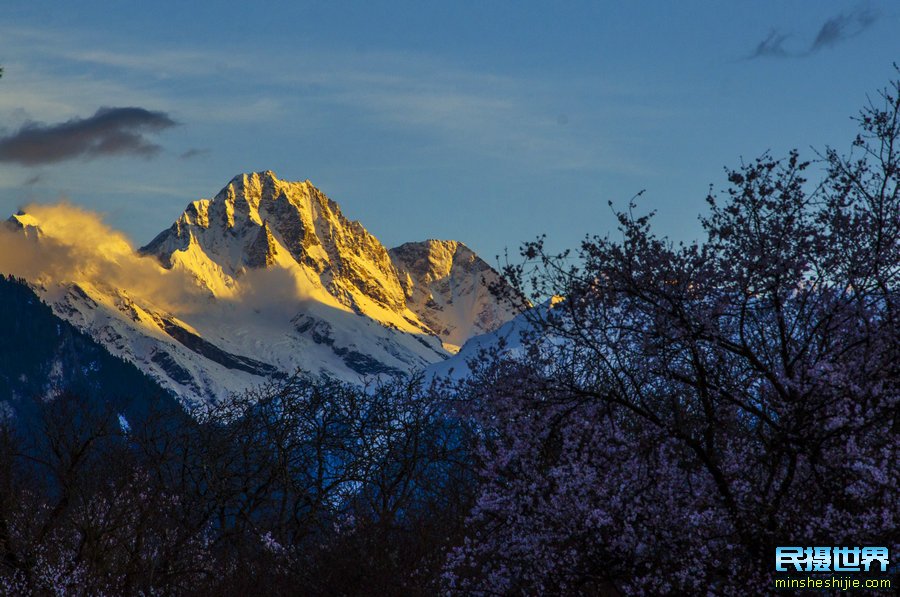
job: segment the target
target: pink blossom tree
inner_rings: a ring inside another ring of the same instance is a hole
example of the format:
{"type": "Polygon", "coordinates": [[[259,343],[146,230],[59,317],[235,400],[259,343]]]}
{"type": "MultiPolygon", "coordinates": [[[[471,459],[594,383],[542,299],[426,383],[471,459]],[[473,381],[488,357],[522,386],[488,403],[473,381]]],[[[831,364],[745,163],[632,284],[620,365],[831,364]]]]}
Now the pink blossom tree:
{"type": "Polygon", "coordinates": [[[481,488],[465,543],[450,553],[444,579],[447,590],[491,594],[562,592],[568,594],[745,594],[770,590],[775,545],[887,545],[900,550],[900,419],[900,330],[897,309],[900,270],[900,82],[895,82],[859,114],[860,133],[847,156],[830,148],[820,155],[821,182],[807,180],[810,165],[793,152],[782,161],[766,156],[729,172],[726,193],[709,195],[704,240],[678,245],[652,233],[651,215],[634,216],[634,202],[618,218],[621,239],[590,237],[581,244],[576,266],[565,255],[549,255],[540,239],[523,247],[524,264],[506,268],[518,291],[531,287],[535,301],[561,295],[551,308],[531,312],[532,328],[518,357],[500,351],[475,364],[476,375],[460,388],[481,430],[481,488]]]}

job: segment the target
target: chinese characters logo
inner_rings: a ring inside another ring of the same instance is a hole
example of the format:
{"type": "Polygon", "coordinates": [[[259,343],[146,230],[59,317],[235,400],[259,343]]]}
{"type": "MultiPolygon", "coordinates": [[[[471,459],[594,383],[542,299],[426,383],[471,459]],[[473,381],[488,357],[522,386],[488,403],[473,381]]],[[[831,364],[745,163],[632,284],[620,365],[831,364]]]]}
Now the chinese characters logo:
{"type": "Polygon", "coordinates": [[[805,547],[785,546],[776,548],[776,572],[887,572],[889,565],[889,551],[887,547],[805,547]]]}

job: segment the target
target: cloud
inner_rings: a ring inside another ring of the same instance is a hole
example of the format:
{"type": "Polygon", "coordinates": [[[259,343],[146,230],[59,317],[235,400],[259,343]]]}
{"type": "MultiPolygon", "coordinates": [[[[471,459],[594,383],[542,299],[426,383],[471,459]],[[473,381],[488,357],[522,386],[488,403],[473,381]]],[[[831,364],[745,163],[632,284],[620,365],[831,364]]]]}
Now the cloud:
{"type": "Polygon", "coordinates": [[[750,59],[765,57],[787,57],[791,55],[785,50],[784,43],[790,36],[782,33],[776,29],[773,29],[766,38],[759,42],[754,51],[747,57],[750,59]]]}
{"type": "Polygon", "coordinates": [[[848,14],[840,14],[826,20],[820,29],[808,52],[813,53],[826,48],[831,47],[845,40],[860,34],[877,21],[878,15],[873,10],[866,8],[859,8],[848,14]]]}
{"type": "Polygon", "coordinates": [[[299,268],[289,268],[277,263],[274,267],[262,269],[249,269],[240,276],[236,285],[236,293],[232,296],[224,298],[233,302],[236,307],[254,313],[254,319],[264,318],[279,322],[289,319],[298,313],[298,301],[319,301],[330,298],[314,292],[315,282],[311,281],[299,268]]]}
{"type": "MultiPolygon", "coordinates": [[[[470,68],[423,53],[380,51],[312,51],[290,56],[224,51],[216,45],[194,49],[183,46],[170,49],[104,40],[105,49],[71,31],[54,31],[52,37],[0,25],[0,37],[13,36],[25,66],[34,65],[36,55],[72,66],[47,78],[40,64],[20,70],[31,78],[9,95],[0,95],[0,120],[21,123],[5,113],[27,104],[31,118],[52,122],[102,103],[107,97],[124,97],[137,106],[151,103],[140,94],[155,93],[154,105],[178,105],[178,113],[193,124],[219,131],[250,124],[278,122],[280,131],[299,139],[319,134],[331,123],[336,135],[347,135],[350,124],[378,128],[370,134],[429,135],[435,142],[436,151],[465,151],[495,159],[548,169],[598,169],[633,173],[649,171],[641,153],[623,150],[632,139],[609,139],[606,123],[633,118],[643,121],[672,117],[672,109],[634,98],[647,97],[642,85],[615,86],[597,76],[508,76],[470,68]],[[561,127],[556,116],[563,110],[580,127],[561,127]],[[88,82],[72,75],[87,68],[98,74],[88,82]],[[578,89],[561,103],[560,88],[578,89]],[[587,115],[603,113],[593,121],[587,115]]],[[[189,152],[183,159],[201,157],[189,152]]]]}
{"type": "Polygon", "coordinates": [[[189,159],[197,157],[207,156],[211,153],[210,149],[192,148],[180,154],[180,158],[185,159],[189,159]]]}
{"type": "Polygon", "coordinates": [[[167,313],[200,324],[228,317],[230,321],[253,321],[283,329],[284,323],[297,314],[301,301],[336,303],[306,271],[279,265],[265,269],[250,269],[237,278],[232,288],[220,290],[215,296],[189,272],[179,266],[166,270],[155,257],[140,254],[125,235],[106,224],[101,214],[63,202],[53,204],[29,204],[19,210],[16,222],[0,222],[0,274],[12,275],[49,289],[74,283],[88,289],[96,289],[106,296],[126,298],[145,309],[159,313],[167,313]]]}
{"type": "Polygon", "coordinates": [[[879,14],[873,9],[866,7],[859,7],[848,13],[843,13],[830,17],[823,23],[809,48],[806,52],[792,52],[785,48],[785,43],[792,35],[782,33],[777,29],[773,29],[766,38],[759,42],[754,50],[745,59],[752,59],[768,57],[785,58],[807,56],[836,45],[846,40],[862,33],[878,20],[879,14]]]}
{"type": "Polygon", "coordinates": [[[177,125],[166,113],[151,111],[138,107],[108,108],[104,107],[88,118],[74,118],[62,123],[49,125],[34,123],[25,124],[15,134],[0,138],[0,162],[13,162],[29,166],[35,166],[78,158],[88,159],[102,156],[125,155],[135,155],[149,157],[157,153],[161,148],[147,139],[145,134],[158,132],[177,125]]]}
{"type": "Polygon", "coordinates": [[[132,297],[149,299],[151,304],[166,311],[189,311],[205,304],[208,294],[186,273],[175,270],[166,270],[153,258],[139,255],[125,236],[109,227],[99,214],[79,208],[67,203],[53,205],[33,204],[20,211],[22,224],[37,227],[21,229],[17,225],[0,222],[0,273],[13,275],[44,284],[71,282],[105,287],[128,293],[132,297]]]}

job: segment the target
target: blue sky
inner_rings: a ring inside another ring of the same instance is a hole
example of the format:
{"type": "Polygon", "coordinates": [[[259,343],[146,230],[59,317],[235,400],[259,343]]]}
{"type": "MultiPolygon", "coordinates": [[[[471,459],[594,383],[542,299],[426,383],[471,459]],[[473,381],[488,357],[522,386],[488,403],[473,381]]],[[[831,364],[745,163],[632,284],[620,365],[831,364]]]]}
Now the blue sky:
{"type": "Polygon", "coordinates": [[[574,247],[586,233],[605,234],[615,228],[607,200],[621,207],[643,188],[642,208],[658,210],[658,229],[676,239],[696,237],[709,183],[723,186],[723,168],[769,151],[780,156],[795,146],[811,158],[811,147],[848,148],[856,129],[850,117],[896,74],[891,63],[900,60],[900,11],[891,2],[785,1],[733,2],[471,2],[185,3],[49,2],[6,2],[0,33],[0,146],[31,126],[53,130],[74,119],[91,120],[100,108],[136,107],[174,124],[141,130],[108,150],[45,161],[17,161],[12,144],[0,164],[0,216],[30,202],[66,200],[99,212],[141,246],[171,223],[191,199],[212,196],[237,173],[270,169],[286,180],[310,179],[388,246],[426,238],[460,239],[488,259],[546,232],[553,248],[574,247]]]}

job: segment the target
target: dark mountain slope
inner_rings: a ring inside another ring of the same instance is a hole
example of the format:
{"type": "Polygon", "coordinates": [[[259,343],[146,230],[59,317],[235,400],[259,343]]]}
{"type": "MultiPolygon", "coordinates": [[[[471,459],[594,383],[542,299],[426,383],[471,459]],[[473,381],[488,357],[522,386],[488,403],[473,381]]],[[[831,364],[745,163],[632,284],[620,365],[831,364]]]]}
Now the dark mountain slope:
{"type": "Polygon", "coordinates": [[[99,407],[113,408],[128,419],[140,418],[150,406],[177,407],[175,399],[131,364],[111,355],[100,345],[52,312],[24,282],[0,275],[0,405],[6,417],[14,413],[19,419],[28,419],[36,410],[36,402],[63,392],[80,395],[99,407]]]}

